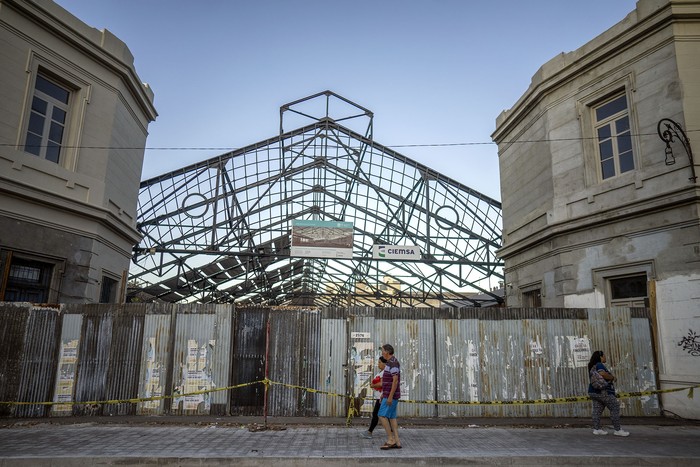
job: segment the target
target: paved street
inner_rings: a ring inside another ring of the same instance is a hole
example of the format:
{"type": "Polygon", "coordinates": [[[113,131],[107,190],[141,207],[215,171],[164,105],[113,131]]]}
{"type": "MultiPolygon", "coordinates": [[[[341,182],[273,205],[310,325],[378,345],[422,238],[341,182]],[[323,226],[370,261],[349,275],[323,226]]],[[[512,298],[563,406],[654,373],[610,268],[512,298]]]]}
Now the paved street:
{"type": "Polygon", "coordinates": [[[438,420],[431,426],[406,426],[400,431],[403,448],[384,451],[379,449],[384,440],[379,431],[371,441],[361,438],[362,420],[355,420],[355,426],[308,424],[237,424],[230,418],[207,418],[194,423],[129,423],[112,420],[108,423],[85,421],[59,424],[38,420],[9,423],[0,429],[0,466],[155,465],[229,465],[253,466],[278,464],[303,466],[328,465],[457,465],[627,465],[700,466],[700,426],[696,424],[636,424],[624,426],[632,433],[630,437],[594,436],[584,422],[528,426],[521,423],[509,426],[481,425],[440,425],[438,420]]]}

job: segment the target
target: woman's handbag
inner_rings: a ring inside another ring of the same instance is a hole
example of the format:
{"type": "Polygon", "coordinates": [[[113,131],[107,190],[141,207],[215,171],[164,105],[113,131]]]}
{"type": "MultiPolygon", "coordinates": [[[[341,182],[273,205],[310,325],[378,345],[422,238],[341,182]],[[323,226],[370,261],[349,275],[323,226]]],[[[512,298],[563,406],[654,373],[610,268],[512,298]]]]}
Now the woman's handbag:
{"type": "Polygon", "coordinates": [[[596,390],[600,390],[605,389],[608,385],[608,381],[603,378],[603,376],[593,367],[590,372],[590,382],[592,387],[596,390]]]}

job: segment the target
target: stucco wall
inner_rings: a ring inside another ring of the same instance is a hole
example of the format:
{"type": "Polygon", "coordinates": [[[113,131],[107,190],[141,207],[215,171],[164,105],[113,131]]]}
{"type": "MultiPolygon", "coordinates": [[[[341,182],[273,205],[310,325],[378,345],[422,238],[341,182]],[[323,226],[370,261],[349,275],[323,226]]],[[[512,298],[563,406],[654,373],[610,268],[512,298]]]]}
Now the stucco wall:
{"type": "Polygon", "coordinates": [[[93,302],[98,300],[101,280],[104,273],[118,277],[129,267],[130,251],[139,238],[136,228],[136,208],[148,125],[157,115],[153,106],[153,94],[149,87],[141,82],[134,68],[133,57],[125,44],[108,31],[90,27],[52,1],[6,0],[0,9],[0,139],[17,146],[0,145],[0,214],[4,220],[0,235],[0,251],[49,256],[65,263],[59,294],[64,302],[93,302]],[[70,91],[69,111],[59,163],[55,163],[23,151],[28,111],[34,92],[34,79],[40,71],[64,82],[70,91]]]}
{"type": "MultiPolygon", "coordinates": [[[[658,312],[656,317],[661,384],[671,386],[700,381],[700,357],[692,355],[695,333],[700,332],[697,309],[700,302],[700,185],[689,180],[692,173],[686,151],[676,138],[672,146],[677,164],[664,164],[665,144],[657,133],[657,125],[662,118],[671,118],[687,130],[700,129],[700,66],[696,58],[700,55],[700,5],[682,0],[640,0],[635,10],[618,24],[575,51],[559,55],[542,66],[525,94],[508,110],[499,115],[494,138],[499,145],[504,236],[499,256],[504,259],[507,306],[521,306],[524,292],[535,284],[540,287],[544,307],[609,307],[606,278],[629,273],[645,273],[658,294],[649,297],[658,312]],[[636,169],[602,181],[599,175],[591,106],[622,89],[627,96],[636,169]],[[536,181],[527,175],[535,167],[551,179],[536,181]],[[512,144],[519,140],[536,142],[524,144],[512,144]]],[[[698,419],[699,403],[675,394],[664,399],[666,409],[698,419]]]]}

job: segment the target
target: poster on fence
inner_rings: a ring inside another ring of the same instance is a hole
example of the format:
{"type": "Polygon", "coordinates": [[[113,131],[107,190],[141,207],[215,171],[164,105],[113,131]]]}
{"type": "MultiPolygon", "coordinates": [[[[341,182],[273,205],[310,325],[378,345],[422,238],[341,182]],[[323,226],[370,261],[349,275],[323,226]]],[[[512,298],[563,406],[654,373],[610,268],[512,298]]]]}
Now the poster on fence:
{"type": "Polygon", "coordinates": [[[210,340],[201,344],[196,339],[188,339],[187,344],[185,364],[181,369],[181,384],[175,387],[174,394],[183,394],[173,398],[172,406],[174,410],[182,409],[186,411],[195,411],[199,413],[209,413],[211,402],[209,391],[215,387],[211,374],[211,351],[215,345],[216,340],[210,340]]]}
{"type": "Polygon", "coordinates": [[[576,368],[587,367],[591,354],[590,345],[590,341],[587,336],[579,337],[570,336],[571,353],[573,357],[573,366],[576,368]]]}
{"type": "MultiPolygon", "coordinates": [[[[146,364],[144,382],[144,398],[157,397],[163,396],[163,386],[161,376],[161,365],[156,359],[156,337],[150,337],[147,339],[146,364]]],[[[142,408],[154,410],[160,408],[161,400],[142,401],[142,408]]]]}
{"type": "Polygon", "coordinates": [[[60,351],[54,402],[60,403],[53,406],[52,411],[57,412],[68,412],[72,411],[73,404],[66,404],[73,401],[73,395],[75,383],[76,370],[79,342],[78,338],[66,341],[62,341],[60,351]]]}

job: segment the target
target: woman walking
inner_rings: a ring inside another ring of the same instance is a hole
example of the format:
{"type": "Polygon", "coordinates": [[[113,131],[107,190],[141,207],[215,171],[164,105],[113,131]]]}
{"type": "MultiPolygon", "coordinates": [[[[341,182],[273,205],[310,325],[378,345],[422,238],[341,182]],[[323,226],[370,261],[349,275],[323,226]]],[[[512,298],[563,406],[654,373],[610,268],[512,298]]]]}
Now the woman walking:
{"type": "Polygon", "coordinates": [[[361,435],[365,438],[370,439],[373,437],[373,432],[377,425],[379,420],[378,415],[381,403],[382,381],[384,371],[386,364],[386,359],[380,355],[378,363],[379,372],[372,380],[370,385],[371,389],[375,390],[377,398],[374,407],[370,425],[368,430],[361,435]]]}
{"type": "Polygon", "coordinates": [[[613,434],[617,436],[629,436],[630,433],[621,429],[620,422],[620,404],[615,395],[614,381],[616,380],[615,376],[609,371],[605,365],[607,359],[602,351],[594,351],[588,364],[589,376],[590,380],[593,372],[599,373],[608,384],[604,387],[597,390],[591,382],[588,388],[588,392],[592,402],[592,411],[593,435],[608,435],[607,431],[601,428],[601,416],[603,411],[607,406],[615,430],[613,434]]]}

